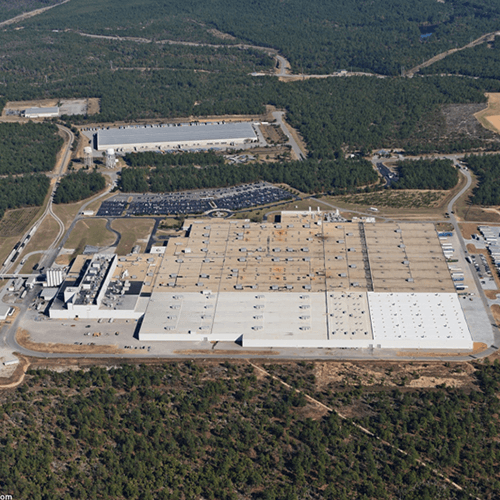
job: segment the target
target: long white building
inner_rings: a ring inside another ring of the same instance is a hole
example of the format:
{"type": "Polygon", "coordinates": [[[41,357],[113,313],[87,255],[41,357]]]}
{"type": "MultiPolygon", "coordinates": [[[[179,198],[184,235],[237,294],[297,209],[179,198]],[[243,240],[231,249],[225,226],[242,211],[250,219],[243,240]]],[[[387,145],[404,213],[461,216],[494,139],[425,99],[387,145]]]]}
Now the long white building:
{"type": "Polygon", "coordinates": [[[97,131],[97,150],[105,150],[111,148],[128,151],[150,149],[214,148],[221,148],[257,142],[258,138],[253,124],[249,122],[209,123],[196,123],[130,126],[97,131]]]}
{"type": "Polygon", "coordinates": [[[24,117],[29,118],[40,118],[59,117],[59,107],[49,107],[43,108],[35,107],[26,109],[23,113],[24,117]]]}

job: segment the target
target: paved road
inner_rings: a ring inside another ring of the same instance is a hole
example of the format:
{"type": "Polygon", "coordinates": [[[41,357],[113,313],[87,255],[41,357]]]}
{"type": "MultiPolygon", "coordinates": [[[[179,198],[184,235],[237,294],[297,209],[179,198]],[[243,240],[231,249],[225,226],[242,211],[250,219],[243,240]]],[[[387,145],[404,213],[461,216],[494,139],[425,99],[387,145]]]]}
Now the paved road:
{"type": "Polygon", "coordinates": [[[287,74],[287,70],[290,66],[289,62],[283,57],[277,54],[276,58],[278,63],[278,71],[275,76],[284,76],[287,74]]]}
{"type": "Polygon", "coordinates": [[[106,229],[115,234],[116,238],[114,242],[110,247],[117,247],[121,239],[121,234],[118,230],[113,229],[111,225],[114,219],[115,218],[108,218],[106,224],[106,229]]]}
{"type": "MultiPolygon", "coordinates": [[[[472,179],[469,171],[462,168],[460,168],[460,172],[468,179],[463,189],[452,198],[448,204],[447,210],[450,215],[449,221],[453,226],[460,243],[464,255],[468,254],[467,248],[458,223],[454,213],[454,206],[459,199],[468,191],[472,183],[472,179]]],[[[481,285],[478,275],[472,264],[468,264],[471,268],[471,273],[474,279],[475,284],[484,307],[487,313],[489,321],[493,329],[493,334],[495,341],[495,345],[500,345],[500,333],[497,327],[482,286],[481,285]]],[[[454,160],[455,165],[459,167],[457,160],[454,160]]]]}
{"type": "Polygon", "coordinates": [[[278,111],[272,113],[273,117],[274,117],[284,133],[288,139],[290,145],[291,145],[292,149],[296,156],[300,160],[305,159],[305,156],[293,137],[289,132],[283,120],[284,112],[278,111]]]}

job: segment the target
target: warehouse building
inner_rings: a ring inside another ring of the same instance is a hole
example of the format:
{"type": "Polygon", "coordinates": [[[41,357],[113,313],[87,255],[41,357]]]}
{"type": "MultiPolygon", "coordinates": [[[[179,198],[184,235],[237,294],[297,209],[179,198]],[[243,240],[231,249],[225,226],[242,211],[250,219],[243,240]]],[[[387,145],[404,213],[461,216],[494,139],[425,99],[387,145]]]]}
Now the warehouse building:
{"type": "Polygon", "coordinates": [[[218,219],[186,221],[182,236],[169,239],[162,254],[140,254],[112,259],[99,267],[100,276],[91,287],[92,295],[84,291],[90,272],[99,256],[77,265],[60,289],[51,317],[117,317],[142,318],[138,336],[141,341],[165,341],[184,342],[225,341],[238,342],[247,347],[382,348],[393,349],[438,349],[471,350],[473,346],[471,335],[434,225],[427,223],[381,223],[328,221],[321,212],[282,212],[280,223],[252,223],[242,220],[218,219]],[[87,302],[76,311],[82,300],[69,300],[81,294],[87,302]],[[135,283],[133,293],[126,288],[128,282],[135,283]]]}
{"type": "Polygon", "coordinates": [[[96,134],[97,149],[101,151],[111,148],[117,150],[132,151],[136,150],[159,149],[170,150],[174,149],[213,148],[224,148],[258,142],[258,138],[253,124],[249,122],[211,123],[186,123],[155,125],[127,126],[113,129],[99,130],[96,134]]]}
{"type": "Polygon", "coordinates": [[[42,118],[59,117],[59,107],[48,107],[44,108],[34,107],[26,109],[23,113],[23,116],[27,118],[42,118]]]}

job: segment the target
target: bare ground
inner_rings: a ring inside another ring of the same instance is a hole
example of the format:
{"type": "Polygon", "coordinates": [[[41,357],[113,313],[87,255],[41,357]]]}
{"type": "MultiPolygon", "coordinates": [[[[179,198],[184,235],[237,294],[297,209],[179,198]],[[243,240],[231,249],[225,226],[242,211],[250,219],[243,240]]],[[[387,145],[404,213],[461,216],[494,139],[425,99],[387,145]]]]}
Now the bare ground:
{"type": "Polygon", "coordinates": [[[2,27],[20,22],[32,17],[33,17],[46,11],[53,8],[66,3],[71,0],[64,0],[59,3],[52,5],[21,14],[12,18],[7,20],[0,23],[0,27],[2,27]]]}
{"type": "Polygon", "coordinates": [[[478,225],[474,223],[461,223],[459,225],[462,235],[464,239],[470,239],[472,238],[472,234],[477,234],[478,232],[478,225]]]}
{"type": "Polygon", "coordinates": [[[406,362],[402,363],[396,362],[374,362],[370,363],[356,362],[316,362],[314,368],[314,374],[316,378],[316,385],[318,390],[339,389],[357,385],[390,387],[403,386],[415,388],[434,388],[443,384],[453,387],[471,387],[474,381],[471,375],[476,371],[471,363],[458,363],[451,366],[447,363],[439,362],[406,362]]]}
{"type": "Polygon", "coordinates": [[[118,348],[117,346],[111,345],[97,346],[81,345],[74,345],[55,343],[41,343],[33,342],[31,339],[28,331],[19,328],[16,334],[16,341],[22,346],[28,349],[41,352],[62,353],[70,353],[117,354],[128,353],[126,350],[118,348]]]}
{"type": "Polygon", "coordinates": [[[277,351],[267,351],[237,350],[210,350],[212,351],[204,350],[181,350],[177,351],[174,351],[174,354],[189,355],[191,354],[196,355],[233,355],[246,355],[251,356],[255,355],[268,356],[272,355],[272,356],[281,354],[277,351]]]}
{"type": "MultiPolygon", "coordinates": [[[[491,310],[494,318],[498,326],[499,324],[500,326],[500,305],[496,304],[494,304],[491,306],[491,310]]],[[[500,291],[499,291],[496,293],[500,293],[500,291]]]]}

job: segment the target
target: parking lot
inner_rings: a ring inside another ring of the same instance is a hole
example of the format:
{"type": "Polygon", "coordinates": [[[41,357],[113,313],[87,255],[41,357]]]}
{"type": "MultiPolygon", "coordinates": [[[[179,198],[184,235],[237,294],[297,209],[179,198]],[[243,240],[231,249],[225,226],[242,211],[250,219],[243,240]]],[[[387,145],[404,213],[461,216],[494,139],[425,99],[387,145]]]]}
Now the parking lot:
{"type": "Polygon", "coordinates": [[[111,201],[107,201],[102,203],[97,213],[97,216],[103,216],[118,217],[122,215],[127,203],[126,201],[116,200],[111,201]]]}
{"type": "Polygon", "coordinates": [[[263,182],[224,188],[211,189],[173,193],[119,195],[102,203],[96,216],[105,216],[118,217],[124,215],[158,215],[203,213],[213,209],[238,210],[281,201],[293,197],[288,191],[263,182]],[[127,200],[130,196],[132,199],[127,207],[127,200]]]}

